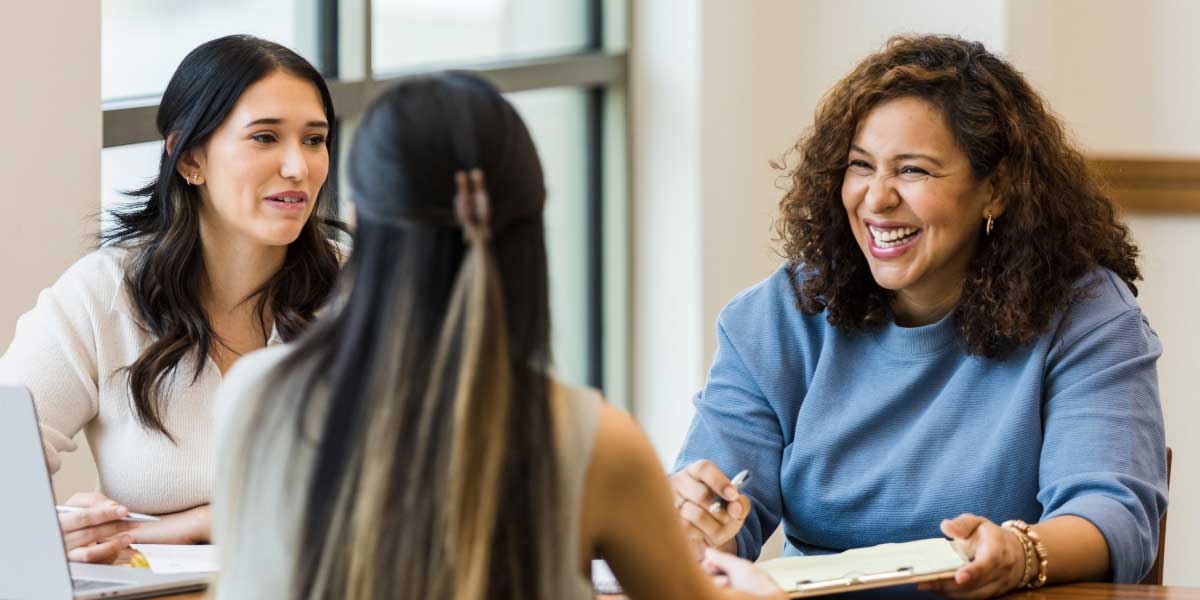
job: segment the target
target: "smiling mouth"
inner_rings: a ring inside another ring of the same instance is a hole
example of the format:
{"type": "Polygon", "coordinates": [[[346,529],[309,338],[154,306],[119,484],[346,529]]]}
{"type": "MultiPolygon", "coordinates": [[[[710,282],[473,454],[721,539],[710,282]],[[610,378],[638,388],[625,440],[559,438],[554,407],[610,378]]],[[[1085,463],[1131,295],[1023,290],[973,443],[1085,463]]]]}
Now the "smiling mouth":
{"type": "Polygon", "coordinates": [[[305,202],[305,199],[301,197],[289,196],[273,196],[265,198],[266,200],[276,202],[286,203],[291,204],[297,204],[305,202]]]}
{"type": "Polygon", "coordinates": [[[871,236],[873,244],[880,248],[891,248],[903,245],[907,243],[916,237],[922,229],[913,227],[893,227],[887,228],[868,225],[867,228],[871,236]]]}

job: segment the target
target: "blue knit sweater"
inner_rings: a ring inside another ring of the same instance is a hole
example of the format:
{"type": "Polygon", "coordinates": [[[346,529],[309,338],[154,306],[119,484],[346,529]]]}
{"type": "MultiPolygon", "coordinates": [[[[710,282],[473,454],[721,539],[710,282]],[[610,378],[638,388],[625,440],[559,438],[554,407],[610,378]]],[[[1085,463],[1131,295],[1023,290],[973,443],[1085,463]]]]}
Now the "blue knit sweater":
{"type": "Polygon", "coordinates": [[[828,325],[824,314],[805,316],[798,309],[784,268],[732,300],[718,316],[718,349],[705,387],[695,399],[696,414],[675,469],[705,457],[730,475],[746,467],[754,474],[745,491],[753,508],[737,538],[739,555],[753,559],[782,518],[787,538],[786,554],[818,553],[939,536],[939,522],[969,511],[998,522],[1016,517],[1031,522],[1073,514],[1091,521],[1103,534],[1110,550],[1112,580],[1135,583],[1150,569],[1156,556],[1159,518],[1166,509],[1165,438],[1155,364],[1162,346],[1127,288],[1113,272],[1099,268],[1079,282],[1089,293],[1054,320],[1049,332],[1000,361],[967,355],[949,317],[928,326],[906,328],[890,323],[871,333],[852,334],[828,325]]]}

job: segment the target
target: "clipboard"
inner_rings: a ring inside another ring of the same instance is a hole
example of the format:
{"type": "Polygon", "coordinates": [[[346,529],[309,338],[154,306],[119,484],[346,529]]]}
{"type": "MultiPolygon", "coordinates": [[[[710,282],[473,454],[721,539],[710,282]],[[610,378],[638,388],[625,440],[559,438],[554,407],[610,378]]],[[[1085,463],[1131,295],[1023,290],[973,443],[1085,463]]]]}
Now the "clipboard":
{"type": "Polygon", "coordinates": [[[891,543],[849,550],[838,554],[779,558],[762,562],[757,565],[772,576],[783,591],[791,598],[800,598],[952,578],[957,570],[969,561],[949,540],[940,537],[903,543],[891,543]]]}

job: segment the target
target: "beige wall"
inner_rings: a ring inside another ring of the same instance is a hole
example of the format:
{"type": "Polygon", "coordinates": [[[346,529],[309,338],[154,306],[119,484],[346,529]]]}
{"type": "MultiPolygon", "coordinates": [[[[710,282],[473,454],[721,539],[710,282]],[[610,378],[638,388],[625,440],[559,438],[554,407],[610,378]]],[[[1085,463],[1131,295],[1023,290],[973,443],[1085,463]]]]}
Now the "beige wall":
{"type": "MultiPolygon", "coordinates": [[[[969,2],[946,0],[754,0],[665,0],[633,3],[631,106],[634,183],[634,343],[633,404],[665,464],[673,462],[692,414],[691,397],[702,384],[713,351],[715,316],[732,295],[767,276],[780,260],[771,253],[771,221],[779,195],[775,172],[769,166],[809,124],[820,94],[891,34],[906,32],[954,33],[982,41],[992,50],[1011,56],[1074,130],[1086,151],[1200,157],[1200,79],[1193,66],[1200,57],[1200,42],[1186,30],[1200,20],[1200,3],[1161,0],[1135,3],[1116,0],[988,0],[969,2]]],[[[1200,292],[1200,282],[1190,265],[1198,255],[1191,241],[1200,235],[1200,218],[1129,215],[1132,232],[1145,251],[1141,302],[1167,347],[1159,369],[1169,437],[1180,465],[1174,473],[1166,568],[1168,583],[1200,585],[1200,573],[1184,571],[1187,564],[1200,560],[1200,516],[1177,508],[1200,504],[1200,477],[1186,472],[1200,460],[1196,442],[1185,438],[1182,427],[1200,416],[1192,404],[1200,331],[1188,305],[1200,292]]]]}
{"type": "MultiPolygon", "coordinates": [[[[99,208],[99,152],[101,147],[100,82],[100,1],[47,0],[5,5],[5,21],[12,24],[0,38],[0,69],[11,84],[0,97],[0,114],[6,115],[6,143],[0,151],[0,179],[7,187],[2,202],[9,220],[0,239],[4,293],[0,295],[0,348],[8,347],[18,316],[33,306],[38,292],[49,285],[92,244],[97,222],[87,217],[99,208]]],[[[84,443],[81,451],[74,456],[55,479],[56,490],[94,487],[90,455],[84,443]]]]}

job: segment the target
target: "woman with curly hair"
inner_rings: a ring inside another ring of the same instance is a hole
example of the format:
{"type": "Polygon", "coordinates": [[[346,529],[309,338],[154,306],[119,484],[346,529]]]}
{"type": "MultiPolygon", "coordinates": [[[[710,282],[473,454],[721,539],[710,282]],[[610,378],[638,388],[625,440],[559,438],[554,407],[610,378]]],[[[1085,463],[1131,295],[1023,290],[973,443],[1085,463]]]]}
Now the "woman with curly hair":
{"type": "Polygon", "coordinates": [[[1165,440],[1155,364],[1162,345],[1136,303],[1137,248],[1064,128],[1018,71],[979,44],[945,36],[895,37],[833,87],[818,107],[813,127],[794,147],[797,159],[777,223],[788,261],[774,275],[733,299],[718,318],[718,350],[672,481],[678,509],[695,547],[713,546],[753,558],[782,518],[788,554],[811,554],[943,535],[962,540],[973,560],[950,581],[926,586],[958,597],[993,596],[1021,586],[1082,580],[1137,581],[1153,566],[1166,498],[1165,440]],[[726,476],[745,468],[756,475],[740,496],[726,476]],[[734,503],[717,515],[703,509],[718,493],[734,503]]]}

